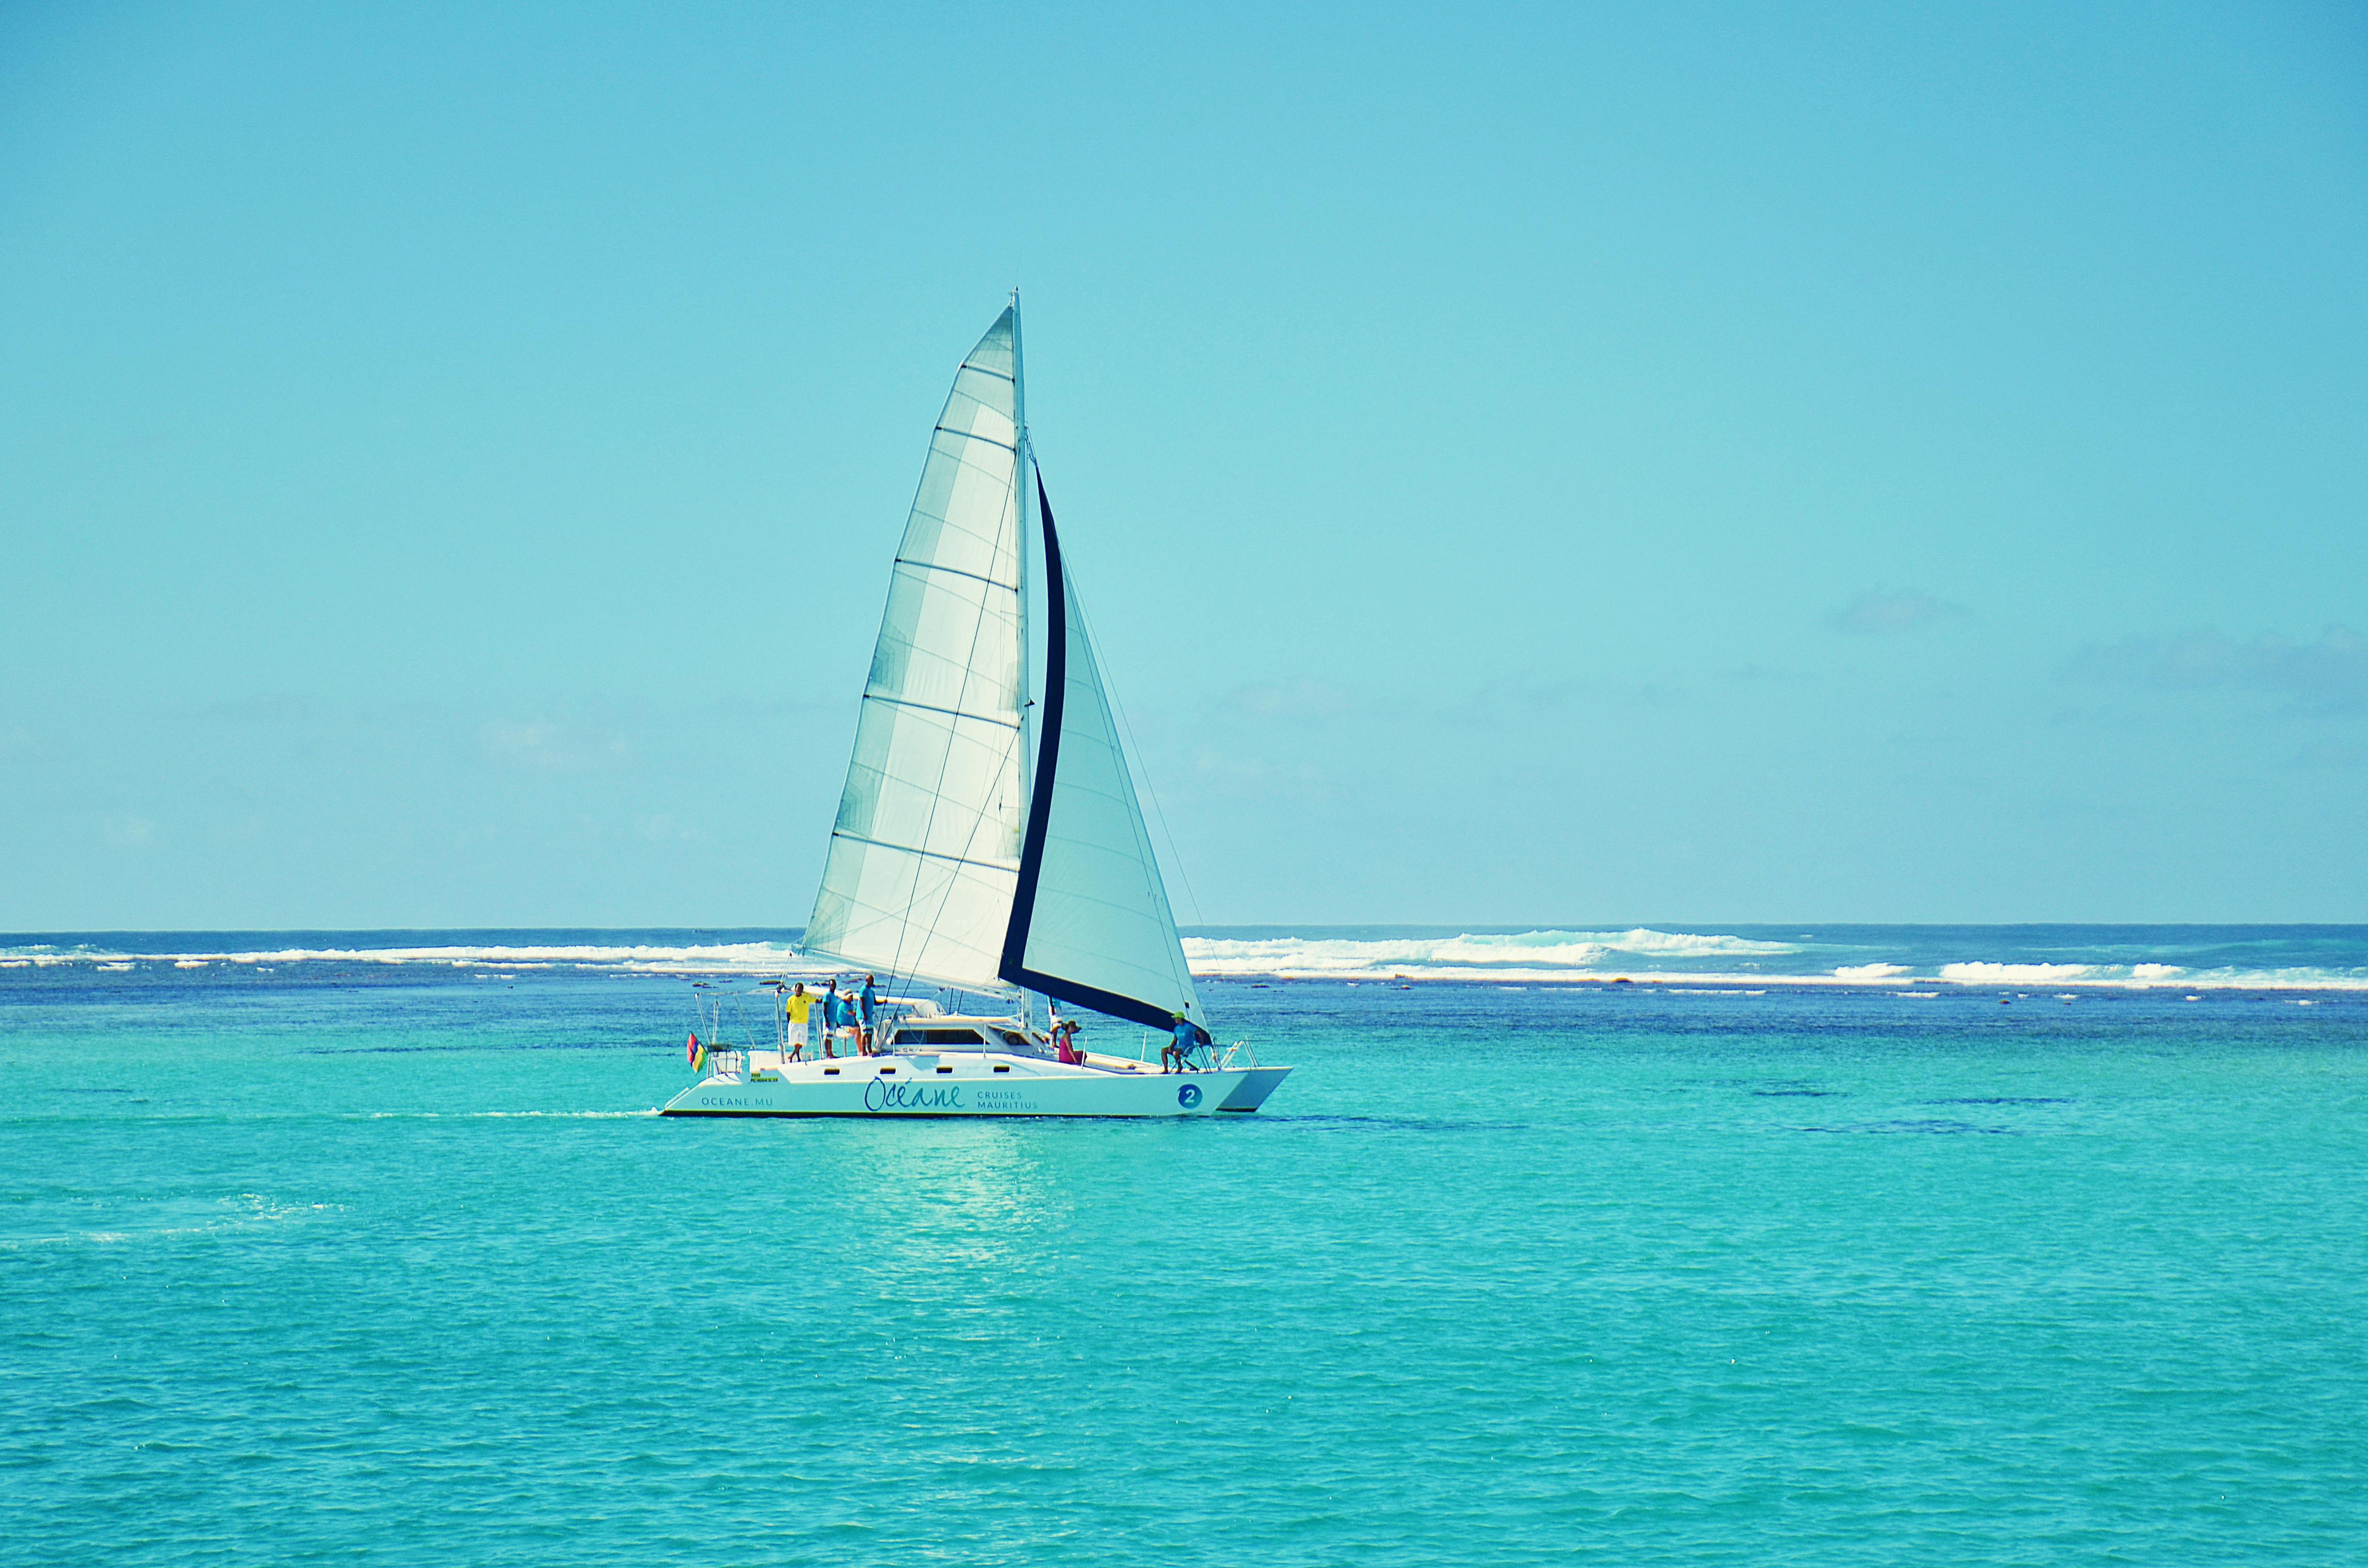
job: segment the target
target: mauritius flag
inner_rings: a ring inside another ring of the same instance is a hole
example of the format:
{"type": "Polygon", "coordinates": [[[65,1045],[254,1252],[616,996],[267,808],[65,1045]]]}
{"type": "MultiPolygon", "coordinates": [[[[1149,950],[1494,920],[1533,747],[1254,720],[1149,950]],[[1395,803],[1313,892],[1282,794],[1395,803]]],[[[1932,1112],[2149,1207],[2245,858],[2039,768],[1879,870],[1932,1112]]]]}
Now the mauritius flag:
{"type": "Polygon", "coordinates": [[[703,1051],[695,1031],[689,1037],[686,1049],[687,1060],[695,1071],[700,1066],[703,1051]]]}

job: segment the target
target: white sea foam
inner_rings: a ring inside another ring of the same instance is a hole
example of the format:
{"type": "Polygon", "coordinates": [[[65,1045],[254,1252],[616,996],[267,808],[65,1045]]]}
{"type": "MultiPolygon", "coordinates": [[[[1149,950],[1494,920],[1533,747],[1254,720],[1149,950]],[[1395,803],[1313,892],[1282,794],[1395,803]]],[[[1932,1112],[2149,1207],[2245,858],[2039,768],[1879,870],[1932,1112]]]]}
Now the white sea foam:
{"type": "Polygon", "coordinates": [[[461,1113],[463,1117],[473,1119],[619,1119],[654,1117],[661,1114],[656,1108],[642,1110],[593,1110],[552,1111],[536,1110],[507,1111],[495,1110],[461,1113]]]}
{"type": "Polygon", "coordinates": [[[2171,983],[2183,990],[2312,990],[2368,991],[2368,971],[2334,971],[2314,968],[2285,968],[2263,971],[2228,969],[2200,971],[2163,964],[2132,965],[1963,962],[1941,965],[1940,979],[1962,984],[2050,984],[2141,990],[2171,983]]]}
{"type": "MultiPolygon", "coordinates": [[[[2199,970],[2169,963],[2031,962],[1972,957],[1938,964],[1875,960],[1831,965],[1831,956],[1812,957],[1813,937],[1792,943],[1639,927],[1622,931],[1541,930],[1368,939],[1320,937],[1186,937],[1183,944],[1191,972],[1211,983],[1242,979],[1332,981],[1345,983],[1486,982],[1503,985],[1601,983],[1620,977],[1657,985],[1896,987],[1904,983],[2044,988],[2177,986],[2182,990],[2368,990],[2368,969],[2199,970]]],[[[848,966],[807,957],[777,941],[707,943],[454,944],[378,948],[357,946],[182,952],[63,949],[47,943],[0,949],[0,969],[86,966],[116,971],[142,960],[196,971],[218,964],[263,971],[317,964],[420,966],[483,972],[487,979],[528,971],[652,976],[817,978],[848,972],[848,966]]]]}
{"type": "Polygon", "coordinates": [[[1359,939],[1285,937],[1248,939],[1186,937],[1183,944],[1192,973],[1206,980],[1258,979],[1408,982],[1485,981],[1498,983],[1603,983],[1621,976],[1658,986],[1720,984],[1858,987],[1933,983],[2142,989],[2157,983],[2219,989],[2368,989],[2368,971],[2286,970],[2201,971],[2166,963],[2111,964],[1965,960],[1930,967],[1880,960],[1787,973],[1782,959],[1802,952],[1802,946],[1713,934],[1676,933],[1640,928],[1624,932],[1544,930],[1515,934],[1468,934],[1435,938],[1359,939]]]}
{"type": "Polygon", "coordinates": [[[1837,966],[1832,972],[1837,979],[1848,982],[1873,983],[1907,975],[1911,972],[1910,966],[1881,962],[1860,965],[1837,966]]]}
{"type": "Polygon", "coordinates": [[[168,962],[180,969],[199,969],[214,963],[268,966],[318,962],[502,969],[570,967],[656,973],[842,973],[848,967],[805,959],[782,943],[748,943],[671,946],[664,945],[469,946],[290,949],[182,953],[91,951],[74,952],[21,951],[0,960],[14,968],[28,963],[46,967],[87,962],[103,969],[128,968],[136,960],[168,962]]]}
{"type": "Polygon", "coordinates": [[[2100,978],[2098,966],[2080,964],[2031,963],[2021,964],[1984,961],[1944,963],[1939,971],[1941,979],[1965,983],[2055,983],[2100,978]]]}
{"type": "Polygon", "coordinates": [[[1617,967],[1619,958],[1662,960],[1785,954],[1798,950],[1789,944],[1755,941],[1730,936],[1673,933],[1636,927],[1624,932],[1535,931],[1514,934],[1462,934],[1447,937],[1372,939],[1289,937],[1242,939],[1186,937],[1182,943],[1192,973],[1212,977],[1250,975],[1289,978],[1518,979],[1570,979],[1617,967]]]}
{"type": "Polygon", "coordinates": [[[83,1244],[110,1246],[211,1234],[265,1224],[300,1221],[343,1210],[343,1205],[325,1202],[287,1204],[259,1194],[245,1193],[217,1200],[212,1214],[183,1223],[154,1223],[120,1230],[96,1230],[0,1238],[0,1251],[17,1251],[28,1248],[83,1244]]]}

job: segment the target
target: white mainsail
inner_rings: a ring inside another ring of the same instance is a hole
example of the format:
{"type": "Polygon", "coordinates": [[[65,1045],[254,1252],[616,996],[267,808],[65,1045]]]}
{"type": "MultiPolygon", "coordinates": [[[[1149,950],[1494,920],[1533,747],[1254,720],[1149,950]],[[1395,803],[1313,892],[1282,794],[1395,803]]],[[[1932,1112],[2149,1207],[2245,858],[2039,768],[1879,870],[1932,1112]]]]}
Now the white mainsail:
{"type": "Polygon", "coordinates": [[[1019,871],[1027,809],[1024,563],[1019,528],[1020,362],[1017,305],[1006,310],[962,363],[937,426],[895,563],[827,860],[804,940],[808,949],[881,972],[964,987],[996,989],[1019,871]]]}
{"type": "Polygon", "coordinates": [[[1047,652],[1047,699],[1033,809],[1002,971],[1006,981],[1106,1013],[1164,1028],[1177,1013],[1205,1026],[1076,593],[1064,562],[1040,479],[1038,488],[1053,627],[1047,652]]]}

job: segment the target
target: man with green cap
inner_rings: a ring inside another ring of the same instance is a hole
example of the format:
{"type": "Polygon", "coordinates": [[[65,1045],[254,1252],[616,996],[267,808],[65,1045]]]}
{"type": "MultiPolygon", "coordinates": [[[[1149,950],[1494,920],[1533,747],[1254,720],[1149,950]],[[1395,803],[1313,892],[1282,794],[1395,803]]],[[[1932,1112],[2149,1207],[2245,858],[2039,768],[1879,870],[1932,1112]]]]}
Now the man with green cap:
{"type": "Polygon", "coordinates": [[[1171,1041],[1162,1049],[1163,1070],[1180,1072],[1191,1070],[1190,1052],[1208,1040],[1206,1033],[1185,1017],[1181,1012],[1173,1013],[1173,1034],[1171,1041]]]}

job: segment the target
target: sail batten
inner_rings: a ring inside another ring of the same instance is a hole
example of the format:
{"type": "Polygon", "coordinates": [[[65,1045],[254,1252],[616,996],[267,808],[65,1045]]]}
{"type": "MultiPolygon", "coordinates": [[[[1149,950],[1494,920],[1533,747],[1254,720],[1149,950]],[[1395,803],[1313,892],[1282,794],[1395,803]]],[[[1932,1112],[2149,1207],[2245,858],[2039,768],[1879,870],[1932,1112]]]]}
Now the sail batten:
{"type": "Polygon", "coordinates": [[[1005,588],[1008,585],[998,582],[993,578],[939,562],[909,561],[899,556],[894,564],[920,571],[929,571],[967,577],[997,588],[1005,588]]]}
{"type": "Polygon", "coordinates": [[[849,834],[845,835],[851,840],[874,846],[895,849],[960,865],[978,866],[990,869],[1000,869],[1000,862],[972,860],[960,856],[927,849],[913,849],[905,846],[887,844],[878,840],[865,839],[856,835],[849,834]]]}
{"type": "Polygon", "coordinates": [[[972,722],[994,724],[1017,729],[1020,727],[1018,720],[1007,720],[998,716],[971,713],[922,702],[916,699],[878,695],[874,699],[895,707],[946,715],[972,722]]]}

